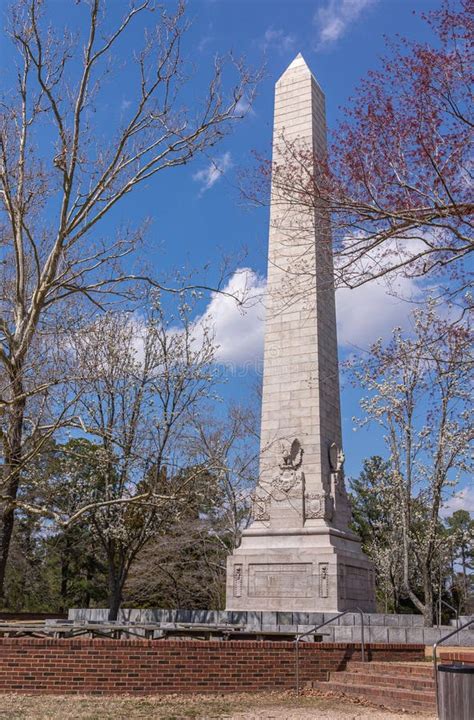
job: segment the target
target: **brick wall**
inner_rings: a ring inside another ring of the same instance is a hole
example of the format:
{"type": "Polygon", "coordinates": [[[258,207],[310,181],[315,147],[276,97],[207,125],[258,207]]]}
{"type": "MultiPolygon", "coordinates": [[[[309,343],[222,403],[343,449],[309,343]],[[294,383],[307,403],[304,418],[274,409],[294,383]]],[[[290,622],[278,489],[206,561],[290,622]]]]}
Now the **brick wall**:
{"type": "MultiPolygon", "coordinates": [[[[212,641],[167,641],[5,638],[0,640],[0,692],[51,694],[137,694],[254,691],[294,688],[295,679],[295,644],[290,642],[212,641]]],[[[360,645],[304,643],[300,647],[300,674],[301,682],[326,678],[328,671],[343,668],[348,659],[360,659],[360,645]]],[[[368,645],[368,656],[374,660],[417,660],[424,658],[424,647],[420,645],[381,645],[368,645]]]]}
{"type": "Polygon", "coordinates": [[[474,664],[474,650],[470,650],[462,648],[458,650],[453,650],[445,651],[441,650],[439,654],[441,662],[458,662],[465,663],[474,664]]]}

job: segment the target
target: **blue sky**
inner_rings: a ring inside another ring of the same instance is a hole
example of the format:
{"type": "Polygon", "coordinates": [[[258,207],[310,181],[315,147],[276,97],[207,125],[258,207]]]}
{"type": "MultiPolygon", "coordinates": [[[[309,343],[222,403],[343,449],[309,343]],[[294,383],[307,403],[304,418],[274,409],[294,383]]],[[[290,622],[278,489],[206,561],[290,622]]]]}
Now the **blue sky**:
{"type": "MultiPolygon", "coordinates": [[[[268,220],[267,211],[248,208],[240,201],[235,174],[251,162],[253,151],[268,153],[271,139],[274,83],[299,51],[303,54],[326,95],[328,128],[334,128],[341,113],[340,108],[348,104],[357,85],[370,69],[376,69],[385,48],[385,38],[399,34],[416,40],[429,39],[429,31],[418,14],[441,5],[440,0],[188,0],[188,16],[193,20],[183,50],[194,63],[196,74],[185,99],[190,106],[203,94],[214,56],[232,51],[237,56],[243,55],[252,67],[266,66],[253,108],[212,153],[195,159],[190,165],[154,177],[123,203],[101,230],[111,232],[117,223],[138,224],[145,216],[152,220],[147,239],[147,259],[159,277],[171,273],[177,268],[200,268],[209,263],[205,278],[211,284],[216,281],[222,255],[234,258],[235,267],[248,268],[247,280],[261,290],[265,276],[268,220]]],[[[215,316],[221,359],[235,367],[222,393],[244,403],[253,395],[261,356],[263,331],[261,308],[255,307],[242,317],[233,304],[216,297],[208,308],[204,299],[200,311],[215,316]]],[[[388,337],[393,326],[406,323],[411,305],[389,296],[380,284],[355,291],[345,291],[338,297],[338,320],[341,358],[358,348],[367,349],[378,336],[388,337]]],[[[343,383],[342,405],[347,474],[358,475],[364,458],[376,453],[384,454],[384,446],[379,430],[353,432],[352,416],[358,414],[358,392],[343,383]]],[[[131,69],[117,56],[114,67],[121,80],[105,89],[99,98],[96,119],[98,132],[106,134],[110,117],[117,121],[126,113],[133,95],[131,69]]],[[[71,0],[49,0],[58,22],[77,23],[82,10],[71,0]]],[[[128,36],[128,43],[140,45],[143,31],[142,22],[128,36]]],[[[407,280],[401,289],[406,295],[416,295],[423,290],[407,280]]],[[[128,6],[127,0],[110,0],[109,5],[120,13],[128,6]]],[[[0,49],[0,61],[7,61],[6,43],[0,49]]],[[[234,277],[234,289],[245,275],[234,277]]]]}
{"type": "MultiPolygon", "coordinates": [[[[425,26],[413,12],[426,10],[437,5],[432,2],[401,0],[368,0],[338,1],[202,0],[188,5],[195,18],[192,31],[197,43],[196,63],[203,64],[210,61],[214,53],[229,50],[244,54],[250,64],[256,66],[265,63],[266,73],[253,108],[231,137],[226,139],[211,158],[197,160],[195,169],[175,173],[169,193],[179,192],[180,202],[188,207],[187,217],[176,218],[173,202],[162,204],[159,213],[161,229],[168,228],[177,242],[173,254],[181,247],[191,262],[199,263],[201,259],[216,259],[216,247],[237,255],[244,246],[247,252],[243,265],[261,276],[265,275],[268,218],[266,210],[251,210],[241,204],[235,186],[235,172],[250,161],[252,150],[268,152],[271,139],[274,83],[298,52],[302,53],[326,94],[328,127],[334,127],[340,114],[339,108],[347,103],[357,84],[370,68],[375,68],[385,48],[384,35],[402,34],[414,38],[428,37],[425,26]],[[210,188],[206,188],[206,171],[211,159],[225,170],[210,188]]],[[[354,299],[348,291],[339,301],[341,358],[356,345],[366,349],[380,334],[388,336],[392,327],[407,318],[409,306],[385,295],[385,288],[379,287],[360,290],[357,299],[358,315],[354,314],[354,299]]],[[[258,361],[261,342],[257,328],[262,313],[257,307],[241,319],[226,302],[216,299],[210,313],[217,318],[217,336],[221,344],[220,354],[228,363],[237,362],[236,377],[231,376],[226,393],[244,400],[247,393],[251,392],[256,378],[250,369],[258,361]]],[[[344,384],[343,393],[343,425],[348,474],[357,474],[365,457],[385,449],[378,430],[354,433],[352,419],[358,412],[358,393],[344,384]]]]}

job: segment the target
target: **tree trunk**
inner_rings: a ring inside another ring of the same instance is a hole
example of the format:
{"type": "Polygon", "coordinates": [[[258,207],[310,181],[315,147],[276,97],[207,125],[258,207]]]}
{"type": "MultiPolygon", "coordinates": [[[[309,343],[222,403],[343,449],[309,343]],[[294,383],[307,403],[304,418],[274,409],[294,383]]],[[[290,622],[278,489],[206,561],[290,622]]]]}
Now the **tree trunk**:
{"type": "Polygon", "coordinates": [[[86,563],[86,588],[84,594],[84,598],[83,602],[85,607],[89,609],[91,600],[91,589],[94,577],[94,569],[92,565],[92,559],[88,556],[86,563]]]}
{"type": "MultiPolygon", "coordinates": [[[[7,498],[2,506],[0,522],[0,598],[4,598],[4,591],[5,577],[15,518],[15,509],[13,503],[16,499],[19,487],[22,452],[23,426],[25,406],[25,399],[18,402],[13,402],[10,411],[10,419],[8,432],[3,444],[3,448],[5,461],[3,471],[3,477],[6,487],[1,487],[2,495],[7,498]]],[[[15,373],[11,378],[12,396],[18,398],[24,396],[21,379],[21,368],[17,368],[15,373]]]]}
{"type": "Polygon", "coordinates": [[[64,535],[64,546],[61,558],[61,576],[60,599],[60,608],[61,612],[67,612],[68,606],[67,598],[69,589],[69,585],[70,575],[69,571],[70,553],[70,545],[67,530],[64,535]]]}
{"type": "Polygon", "coordinates": [[[109,606],[108,621],[116,621],[118,617],[118,614],[122,600],[122,589],[118,583],[109,589],[109,606]]]}
{"type": "Polygon", "coordinates": [[[114,563],[109,558],[108,586],[109,584],[109,609],[108,620],[113,621],[117,620],[119,610],[121,605],[123,589],[126,577],[122,569],[116,567],[114,563]]]}
{"type": "MultiPolygon", "coordinates": [[[[402,586],[404,593],[419,611],[424,615],[426,624],[425,608],[426,607],[415,594],[411,589],[410,578],[410,558],[409,553],[408,530],[408,522],[403,529],[403,548],[404,552],[403,557],[403,581],[402,586]]],[[[427,571],[425,566],[423,575],[426,591],[426,584],[425,580],[427,571]]],[[[430,623],[428,626],[432,626],[432,618],[430,623]]]]}
{"type": "MultiPolygon", "coordinates": [[[[10,504],[5,503],[2,510],[0,522],[0,598],[4,598],[5,588],[5,577],[14,524],[15,514],[14,507],[10,504]]],[[[17,475],[14,480],[10,482],[4,492],[5,495],[15,501],[17,495],[19,480],[17,475]]],[[[6,468],[12,468],[12,463],[6,463],[6,468]]]]}
{"type": "Polygon", "coordinates": [[[401,613],[400,612],[400,598],[398,590],[394,584],[393,593],[394,610],[395,614],[401,613]]]}
{"type": "Polygon", "coordinates": [[[433,591],[431,573],[429,567],[425,567],[423,574],[424,594],[424,606],[423,608],[424,624],[425,627],[433,627],[433,591]]]}
{"type": "Polygon", "coordinates": [[[462,608],[466,608],[469,597],[469,585],[466,552],[467,548],[462,540],[461,547],[462,576],[462,590],[460,594],[461,598],[462,608]]]}

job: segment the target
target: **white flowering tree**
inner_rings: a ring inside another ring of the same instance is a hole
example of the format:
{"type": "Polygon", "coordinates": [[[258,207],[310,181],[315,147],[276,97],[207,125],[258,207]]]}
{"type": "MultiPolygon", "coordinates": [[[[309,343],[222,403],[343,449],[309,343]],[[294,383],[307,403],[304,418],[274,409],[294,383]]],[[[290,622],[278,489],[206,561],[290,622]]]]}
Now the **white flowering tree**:
{"type": "Polygon", "coordinates": [[[350,479],[350,488],[353,522],[354,529],[361,539],[363,549],[373,562],[376,574],[376,585],[379,602],[384,606],[386,612],[390,610],[400,612],[401,547],[396,534],[398,529],[392,522],[391,509],[394,503],[390,464],[377,455],[364,460],[363,468],[358,478],[350,479]]]}
{"type": "Polygon", "coordinates": [[[139,551],[154,537],[163,532],[185,510],[199,473],[181,473],[183,432],[202,401],[211,397],[216,375],[212,337],[201,326],[198,340],[189,316],[191,308],[181,303],[177,315],[166,320],[160,304],[155,300],[145,316],[107,313],[88,328],[71,336],[71,347],[83,377],[75,381],[74,393],[78,398],[75,420],[70,422],[83,439],[68,446],[70,475],[62,473],[59,479],[63,492],[51,487],[52,495],[43,512],[65,528],[82,521],[91,528],[92,540],[101,547],[108,565],[110,619],[116,619],[122,598],[123,587],[131,566],[139,551]],[[83,465],[88,465],[89,472],[84,474],[83,465]]]}
{"type": "Polygon", "coordinates": [[[433,620],[433,592],[435,563],[443,538],[440,514],[443,503],[455,490],[459,483],[470,472],[469,445],[473,438],[472,419],[469,392],[469,376],[472,372],[472,335],[466,323],[452,322],[437,315],[435,303],[429,302],[426,307],[414,311],[412,332],[406,333],[396,328],[390,343],[384,346],[380,340],[372,348],[370,358],[361,366],[353,368],[355,378],[368,393],[361,403],[364,414],[361,425],[373,423],[383,428],[389,453],[390,472],[384,475],[384,496],[391,505],[386,509],[393,525],[392,532],[399,540],[402,553],[402,591],[424,616],[426,625],[431,625],[433,620]],[[422,591],[416,590],[420,579],[422,591]]]}

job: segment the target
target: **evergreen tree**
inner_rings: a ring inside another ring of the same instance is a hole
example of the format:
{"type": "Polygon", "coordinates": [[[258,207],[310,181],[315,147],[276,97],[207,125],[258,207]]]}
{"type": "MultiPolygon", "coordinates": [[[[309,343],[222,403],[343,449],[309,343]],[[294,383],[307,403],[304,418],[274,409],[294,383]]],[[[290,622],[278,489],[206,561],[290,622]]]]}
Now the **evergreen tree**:
{"type": "Polygon", "coordinates": [[[474,521],[468,511],[460,509],[456,511],[445,521],[451,558],[452,602],[464,612],[471,612],[474,608],[474,521]]]}

